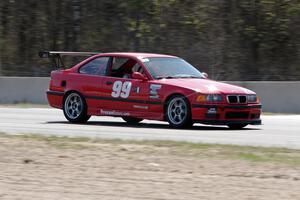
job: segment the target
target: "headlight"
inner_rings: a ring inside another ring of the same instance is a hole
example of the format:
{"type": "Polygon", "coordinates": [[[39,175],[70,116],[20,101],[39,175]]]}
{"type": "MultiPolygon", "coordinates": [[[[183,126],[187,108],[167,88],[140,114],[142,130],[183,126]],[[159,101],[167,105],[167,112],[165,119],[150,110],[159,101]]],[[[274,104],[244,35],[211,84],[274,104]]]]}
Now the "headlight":
{"type": "Polygon", "coordinates": [[[218,102],[222,101],[222,95],[218,94],[210,94],[206,95],[199,95],[196,100],[199,102],[218,102]]]}
{"type": "Polygon", "coordinates": [[[257,95],[248,95],[247,97],[247,101],[250,103],[254,103],[258,102],[258,98],[257,95]]]}
{"type": "Polygon", "coordinates": [[[217,102],[222,101],[222,96],[218,94],[211,94],[207,95],[207,99],[206,97],[207,101],[217,102]]]}

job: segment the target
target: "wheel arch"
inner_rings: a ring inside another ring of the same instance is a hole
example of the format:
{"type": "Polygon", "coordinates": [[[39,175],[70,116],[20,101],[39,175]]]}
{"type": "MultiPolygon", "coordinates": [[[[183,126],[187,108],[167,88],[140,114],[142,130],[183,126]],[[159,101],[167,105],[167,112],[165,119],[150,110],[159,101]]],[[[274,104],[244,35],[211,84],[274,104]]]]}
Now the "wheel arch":
{"type": "Polygon", "coordinates": [[[83,97],[84,97],[82,93],[76,90],[69,90],[65,92],[63,98],[64,100],[70,93],[74,92],[79,94],[83,97]]]}

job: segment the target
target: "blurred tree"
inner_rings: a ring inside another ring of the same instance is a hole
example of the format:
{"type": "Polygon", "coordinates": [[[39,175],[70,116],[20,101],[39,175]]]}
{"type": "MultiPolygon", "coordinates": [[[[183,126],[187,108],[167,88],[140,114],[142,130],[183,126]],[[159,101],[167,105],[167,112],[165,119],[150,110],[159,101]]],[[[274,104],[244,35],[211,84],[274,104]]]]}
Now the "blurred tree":
{"type": "Polygon", "coordinates": [[[294,0],[163,0],[130,0],[126,1],[118,0],[46,0],[42,1],[32,0],[0,0],[0,75],[41,76],[48,76],[51,68],[48,62],[37,57],[37,52],[41,50],[90,51],[104,52],[119,51],[137,51],[173,54],[184,58],[200,69],[209,73],[212,78],[224,80],[300,80],[300,0],[294,0]]]}

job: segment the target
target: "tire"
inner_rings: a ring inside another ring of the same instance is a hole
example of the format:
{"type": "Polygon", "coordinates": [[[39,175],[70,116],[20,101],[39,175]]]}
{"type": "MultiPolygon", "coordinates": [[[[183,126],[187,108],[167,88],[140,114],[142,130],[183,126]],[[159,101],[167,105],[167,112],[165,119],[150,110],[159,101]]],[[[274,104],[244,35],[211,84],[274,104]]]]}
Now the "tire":
{"type": "Polygon", "coordinates": [[[69,121],[73,123],[84,123],[88,121],[91,116],[89,115],[87,115],[87,105],[85,99],[79,93],[75,92],[71,92],[65,96],[63,103],[63,110],[65,118],[69,121]]]}
{"type": "Polygon", "coordinates": [[[249,124],[229,124],[228,127],[233,130],[238,130],[242,129],[248,125],[249,124]]]}
{"type": "Polygon", "coordinates": [[[174,95],[167,101],[165,109],[165,113],[166,119],[170,125],[171,126],[175,128],[187,128],[192,126],[193,124],[193,122],[191,118],[191,110],[190,105],[188,101],[184,96],[180,95],[174,95]]]}
{"type": "Polygon", "coordinates": [[[121,118],[129,124],[136,124],[142,121],[143,119],[132,117],[123,117],[121,118]]]}

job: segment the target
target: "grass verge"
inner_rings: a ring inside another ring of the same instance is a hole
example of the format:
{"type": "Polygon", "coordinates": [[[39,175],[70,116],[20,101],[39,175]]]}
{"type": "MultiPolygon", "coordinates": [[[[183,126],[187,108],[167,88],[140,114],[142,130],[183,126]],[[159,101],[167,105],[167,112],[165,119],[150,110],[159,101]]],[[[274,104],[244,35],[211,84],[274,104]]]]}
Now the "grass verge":
{"type": "Polygon", "coordinates": [[[33,134],[25,134],[13,135],[2,133],[0,133],[0,138],[3,138],[15,140],[23,142],[28,142],[33,141],[42,142],[55,148],[63,149],[67,148],[69,149],[80,150],[88,148],[97,148],[97,146],[106,145],[116,146],[133,145],[147,147],[147,149],[153,149],[158,152],[161,149],[167,150],[168,153],[183,156],[187,156],[196,159],[208,158],[209,159],[229,159],[240,160],[257,163],[266,162],[276,163],[300,166],[300,150],[281,148],[252,147],[248,146],[227,145],[215,144],[190,143],[188,142],[158,141],[154,141],[146,140],[142,141],[124,140],[115,139],[113,140],[109,140],[96,138],[80,137],[70,137],[48,136],[33,134]]]}
{"type": "Polygon", "coordinates": [[[40,104],[24,103],[14,103],[10,104],[0,104],[0,109],[1,107],[4,108],[49,108],[51,107],[47,104],[40,104]]]}

